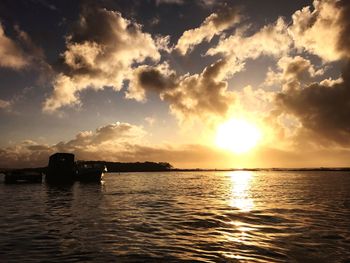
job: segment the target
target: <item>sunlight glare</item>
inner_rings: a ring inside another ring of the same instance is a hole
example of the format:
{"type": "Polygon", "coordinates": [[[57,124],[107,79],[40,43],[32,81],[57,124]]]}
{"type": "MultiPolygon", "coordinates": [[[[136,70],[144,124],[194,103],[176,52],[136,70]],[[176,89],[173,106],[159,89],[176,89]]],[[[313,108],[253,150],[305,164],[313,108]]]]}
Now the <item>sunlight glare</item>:
{"type": "Polygon", "coordinates": [[[261,137],[261,133],[259,129],[253,124],[242,119],[232,119],[220,125],[217,130],[216,139],[216,145],[221,148],[229,150],[237,154],[245,153],[252,149],[256,146],[259,141],[261,137]]]}
{"type": "Polygon", "coordinates": [[[245,171],[236,171],[231,173],[231,180],[233,184],[232,189],[232,193],[231,206],[235,207],[241,210],[242,211],[250,211],[254,206],[253,200],[250,197],[250,186],[253,174],[251,173],[253,172],[245,171]]]}

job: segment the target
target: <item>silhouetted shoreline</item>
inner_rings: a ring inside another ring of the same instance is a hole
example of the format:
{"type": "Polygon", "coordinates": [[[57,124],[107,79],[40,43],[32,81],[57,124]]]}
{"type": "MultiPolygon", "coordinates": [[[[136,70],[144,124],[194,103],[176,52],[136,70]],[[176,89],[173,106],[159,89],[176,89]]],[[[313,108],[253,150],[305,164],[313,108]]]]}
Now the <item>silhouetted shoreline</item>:
{"type": "MultiPolygon", "coordinates": [[[[174,168],[170,163],[164,162],[118,162],[96,161],[79,161],[80,163],[93,164],[105,165],[107,167],[108,173],[114,173],[137,172],[192,172],[196,171],[200,172],[211,171],[272,171],[350,171],[350,167],[322,167],[300,168],[236,168],[220,169],[190,168],[185,169],[183,168],[174,168]]],[[[0,168],[0,173],[16,170],[23,171],[36,171],[45,173],[48,167],[37,167],[35,168],[0,168]]]]}
{"type": "MultiPolygon", "coordinates": [[[[77,161],[78,164],[83,165],[81,164],[96,165],[104,166],[107,168],[107,172],[117,173],[124,172],[146,172],[165,171],[169,171],[173,169],[172,165],[166,162],[126,162],[128,163],[121,162],[117,162],[95,161],[77,161]]],[[[2,172],[15,171],[13,170],[20,171],[33,171],[45,173],[47,172],[48,167],[37,167],[35,168],[0,168],[0,173],[2,172]]]]}

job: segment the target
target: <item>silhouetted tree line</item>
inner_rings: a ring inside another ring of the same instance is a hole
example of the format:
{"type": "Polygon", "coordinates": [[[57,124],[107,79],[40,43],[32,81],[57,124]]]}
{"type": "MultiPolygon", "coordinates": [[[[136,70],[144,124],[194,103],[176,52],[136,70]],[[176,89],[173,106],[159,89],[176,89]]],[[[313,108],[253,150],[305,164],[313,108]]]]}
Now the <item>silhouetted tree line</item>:
{"type": "Polygon", "coordinates": [[[95,161],[79,161],[79,163],[105,165],[109,173],[110,172],[138,172],[159,171],[167,171],[172,169],[173,168],[171,164],[166,162],[158,162],[160,163],[152,162],[135,162],[129,163],[117,162],[95,161]]]}

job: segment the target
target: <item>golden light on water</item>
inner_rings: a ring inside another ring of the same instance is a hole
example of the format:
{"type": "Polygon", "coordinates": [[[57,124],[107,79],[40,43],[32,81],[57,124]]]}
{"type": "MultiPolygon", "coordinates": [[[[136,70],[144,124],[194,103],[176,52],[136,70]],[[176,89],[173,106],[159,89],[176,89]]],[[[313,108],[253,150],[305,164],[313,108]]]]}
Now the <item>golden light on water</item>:
{"type": "Polygon", "coordinates": [[[230,173],[230,174],[232,185],[231,196],[230,205],[243,211],[251,211],[254,206],[253,200],[250,197],[250,187],[253,176],[253,173],[249,171],[237,171],[230,173]]]}
{"type": "MultiPolygon", "coordinates": [[[[231,196],[229,201],[229,205],[233,208],[238,209],[243,212],[247,212],[251,211],[254,207],[254,203],[251,197],[250,189],[252,182],[254,179],[254,174],[249,171],[235,171],[229,173],[229,177],[231,185],[231,196]]],[[[250,244],[254,245],[254,242],[251,237],[252,232],[256,231],[256,229],[250,225],[244,222],[237,220],[231,222],[233,228],[237,231],[232,234],[225,234],[225,236],[229,242],[239,243],[244,244],[250,244]]],[[[238,253],[226,253],[225,256],[236,260],[248,260],[250,259],[238,253]]]]}
{"type": "Polygon", "coordinates": [[[217,130],[216,139],[216,145],[223,149],[229,150],[237,154],[245,153],[249,151],[255,147],[258,143],[261,137],[261,133],[259,129],[254,124],[247,121],[243,119],[230,119],[230,120],[220,125],[217,130]]]}

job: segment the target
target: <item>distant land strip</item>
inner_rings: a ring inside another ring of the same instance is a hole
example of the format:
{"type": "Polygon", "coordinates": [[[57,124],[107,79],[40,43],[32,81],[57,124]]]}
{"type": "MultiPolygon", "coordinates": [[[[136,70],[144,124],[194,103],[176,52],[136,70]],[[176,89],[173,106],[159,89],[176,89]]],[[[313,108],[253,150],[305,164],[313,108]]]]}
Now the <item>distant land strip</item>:
{"type": "MultiPolygon", "coordinates": [[[[105,165],[108,172],[112,173],[133,172],[155,172],[159,171],[164,172],[184,172],[219,171],[283,171],[350,171],[350,167],[320,167],[298,168],[239,168],[217,169],[190,168],[189,169],[175,168],[168,162],[119,162],[97,161],[78,161],[78,163],[105,165]]],[[[35,168],[0,168],[0,173],[3,173],[14,170],[27,170],[40,171],[45,173],[47,167],[37,167],[35,168]]]]}

